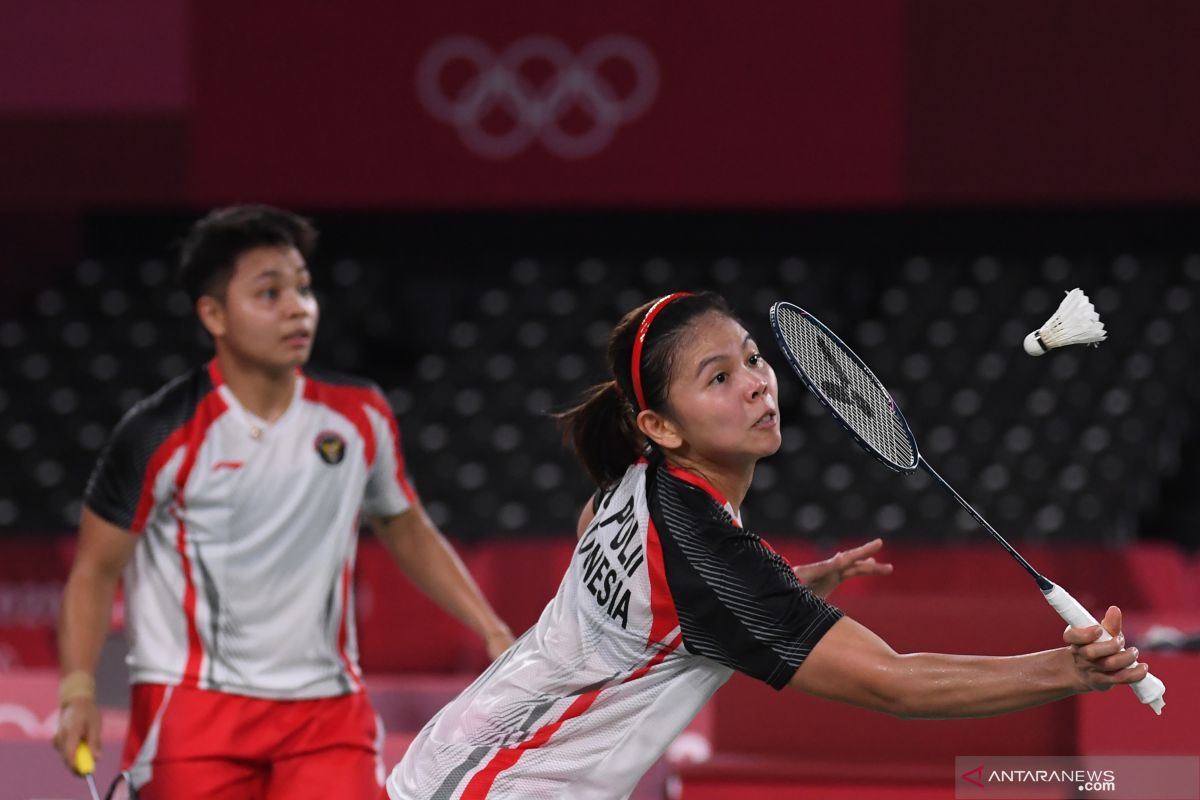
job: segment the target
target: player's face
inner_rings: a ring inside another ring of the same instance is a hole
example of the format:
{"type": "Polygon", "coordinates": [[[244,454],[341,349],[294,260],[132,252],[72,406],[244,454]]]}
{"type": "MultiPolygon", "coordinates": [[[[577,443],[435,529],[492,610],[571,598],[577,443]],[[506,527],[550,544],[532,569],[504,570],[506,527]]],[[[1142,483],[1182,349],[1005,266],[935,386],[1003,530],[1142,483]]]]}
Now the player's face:
{"type": "Polygon", "coordinates": [[[318,305],[312,289],[311,276],[301,255],[294,247],[258,247],[245,252],[238,258],[222,304],[224,328],[221,340],[226,347],[245,360],[267,368],[294,368],[305,363],[310,354],[319,316],[318,305]]]}
{"type": "Polygon", "coordinates": [[[686,454],[718,463],[736,463],[772,455],[781,445],[780,421],[777,404],[777,381],[774,371],[760,354],[754,341],[739,323],[722,314],[708,313],[697,319],[685,335],[683,344],[675,359],[668,395],[668,405],[683,441],[686,454]]]}

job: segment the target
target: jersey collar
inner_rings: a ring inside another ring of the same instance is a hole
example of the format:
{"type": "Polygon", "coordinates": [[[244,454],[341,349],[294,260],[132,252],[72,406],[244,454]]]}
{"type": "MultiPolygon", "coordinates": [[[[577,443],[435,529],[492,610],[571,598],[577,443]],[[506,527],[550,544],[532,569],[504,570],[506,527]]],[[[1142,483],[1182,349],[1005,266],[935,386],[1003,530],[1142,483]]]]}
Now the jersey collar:
{"type": "Polygon", "coordinates": [[[730,514],[737,526],[741,527],[740,514],[734,513],[732,505],[710,482],[698,475],[673,464],[667,463],[666,468],[669,474],[704,491],[730,514]]]}

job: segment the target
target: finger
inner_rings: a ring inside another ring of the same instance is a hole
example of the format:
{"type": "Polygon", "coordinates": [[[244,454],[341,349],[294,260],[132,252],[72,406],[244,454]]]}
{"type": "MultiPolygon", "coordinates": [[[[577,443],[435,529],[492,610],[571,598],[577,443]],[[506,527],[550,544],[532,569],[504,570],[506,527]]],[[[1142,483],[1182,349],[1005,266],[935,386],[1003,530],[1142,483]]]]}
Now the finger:
{"type": "Polygon", "coordinates": [[[1149,670],[1147,666],[1142,663],[1137,666],[1111,673],[1096,672],[1090,674],[1087,680],[1092,686],[1104,691],[1116,685],[1129,684],[1135,683],[1145,678],[1149,670]]]}
{"type": "Polygon", "coordinates": [[[885,575],[890,574],[893,570],[893,565],[886,563],[879,563],[872,558],[857,562],[848,567],[843,573],[843,577],[851,577],[865,575],[885,575]]]}
{"type": "Polygon", "coordinates": [[[1084,656],[1082,652],[1077,650],[1074,654],[1076,669],[1092,672],[1115,673],[1128,668],[1136,663],[1138,655],[1136,648],[1130,648],[1110,655],[1088,658],[1084,656]]]}
{"type": "Polygon", "coordinates": [[[92,751],[95,760],[99,760],[102,755],[101,721],[98,714],[93,716],[89,719],[85,738],[92,751]]]}
{"type": "Polygon", "coordinates": [[[1101,628],[1097,625],[1080,627],[1067,626],[1063,634],[1063,639],[1068,645],[1079,646],[1087,645],[1099,638],[1101,634],[1101,628]]]}
{"type": "Polygon", "coordinates": [[[1144,663],[1140,663],[1133,667],[1113,673],[1108,676],[1114,684],[1132,684],[1144,679],[1149,672],[1149,666],[1144,663]]]}
{"type": "Polygon", "coordinates": [[[67,767],[73,772],[75,771],[74,760],[74,754],[80,742],[80,737],[78,733],[71,730],[66,730],[63,735],[60,750],[60,754],[67,767]]]}
{"type": "Polygon", "coordinates": [[[1099,659],[1094,662],[1095,668],[1107,673],[1116,673],[1129,668],[1134,665],[1137,661],[1138,652],[1136,648],[1130,648],[1121,651],[1113,655],[1099,659]]]}
{"type": "Polygon", "coordinates": [[[1121,610],[1115,606],[1110,606],[1106,612],[1102,623],[1104,627],[1114,639],[1121,638],[1123,618],[1121,610]]]}
{"type": "Polygon", "coordinates": [[[844,556],[850,560],[859,560],[878,552],[883,547],[883,542],[881,538],[877,538],[839,554],[844,556]]]}
{"type": "Polygon", "coordinates": [[[1077,654],[1088,661],[1097,661],[1121,652],[1124,647],[1124,640],[1123,636],[1119,638],[1093,642],[1089,644],[1078,646],[1077,654]]]}

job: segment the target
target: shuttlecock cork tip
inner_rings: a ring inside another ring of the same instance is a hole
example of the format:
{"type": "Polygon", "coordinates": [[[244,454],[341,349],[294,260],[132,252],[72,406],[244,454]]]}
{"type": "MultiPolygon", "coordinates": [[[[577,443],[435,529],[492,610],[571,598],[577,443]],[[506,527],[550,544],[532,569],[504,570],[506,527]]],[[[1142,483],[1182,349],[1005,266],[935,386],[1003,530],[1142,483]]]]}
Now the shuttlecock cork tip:
{"type": "Polygon", "coordinates": [[[1038,330],[1028,334],[1023,341],[1023,347],[1026,353],[1032,356],[1040,356],[1049,351],[1042,342],[1038,330]]]}

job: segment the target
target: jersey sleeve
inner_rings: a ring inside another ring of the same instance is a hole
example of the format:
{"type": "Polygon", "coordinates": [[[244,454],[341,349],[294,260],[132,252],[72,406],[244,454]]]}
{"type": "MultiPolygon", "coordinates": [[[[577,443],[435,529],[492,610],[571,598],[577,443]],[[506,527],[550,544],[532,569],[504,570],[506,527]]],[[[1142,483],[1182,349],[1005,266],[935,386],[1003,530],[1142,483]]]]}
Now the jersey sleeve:
{"type": "Polygon", "coordinates": [[[84,504],[106,521],[126,530],[133,530],[133,520],[143,488],[142,483],[149,457],[138,444],[138,422],[132,410],[118,423],[96,463],[84,493],[84,504]]]}
{"type": "Polygon", "coordinates": [[[374,447],[376,456],[372,464],[364,495],[363,510],[367,515],[394,516],[407,510],[415,503],[417,496],[406,471],[398,424],[384,397],[376,390],[371,390],[368,414],[375,442],[374,447]]]}
{"type": "Polygon", "coordinates": [[[190,424],[202,418],[211,422],[223,407],[215,395],[207,366],[200,366],[172,381],[128,411],[115,428],[90,477],[84,493],[84,504],[100,517],[117,526],[136,533],[141,533],[154,509],[164,498],[155,495],[167,491],[161,477],[176,453],[187,444],[190,424]]]}
{"type": "Polygon", "coordinates": [[[140,407],[135,407],[128,412],[116,426],[100,456],[87,483],[84,495],[84,504],[107,522],[135,533],[140,533],[155,499],[153,495],[153,475],[148,475],[154,453],[166,438],[166,432],[140,407]]]}
{"type": "Polygon", "coordinates": [[[797,579],[789,564],[754,533],[741,529],[703,490],[666,478],[651,511],[658,527],[667,582],[677,613],[685,647],[691,653],[708,657],[781,690],[785,687],[821,637],[842,617],[842,612],[814,594],[797,579]]]}

